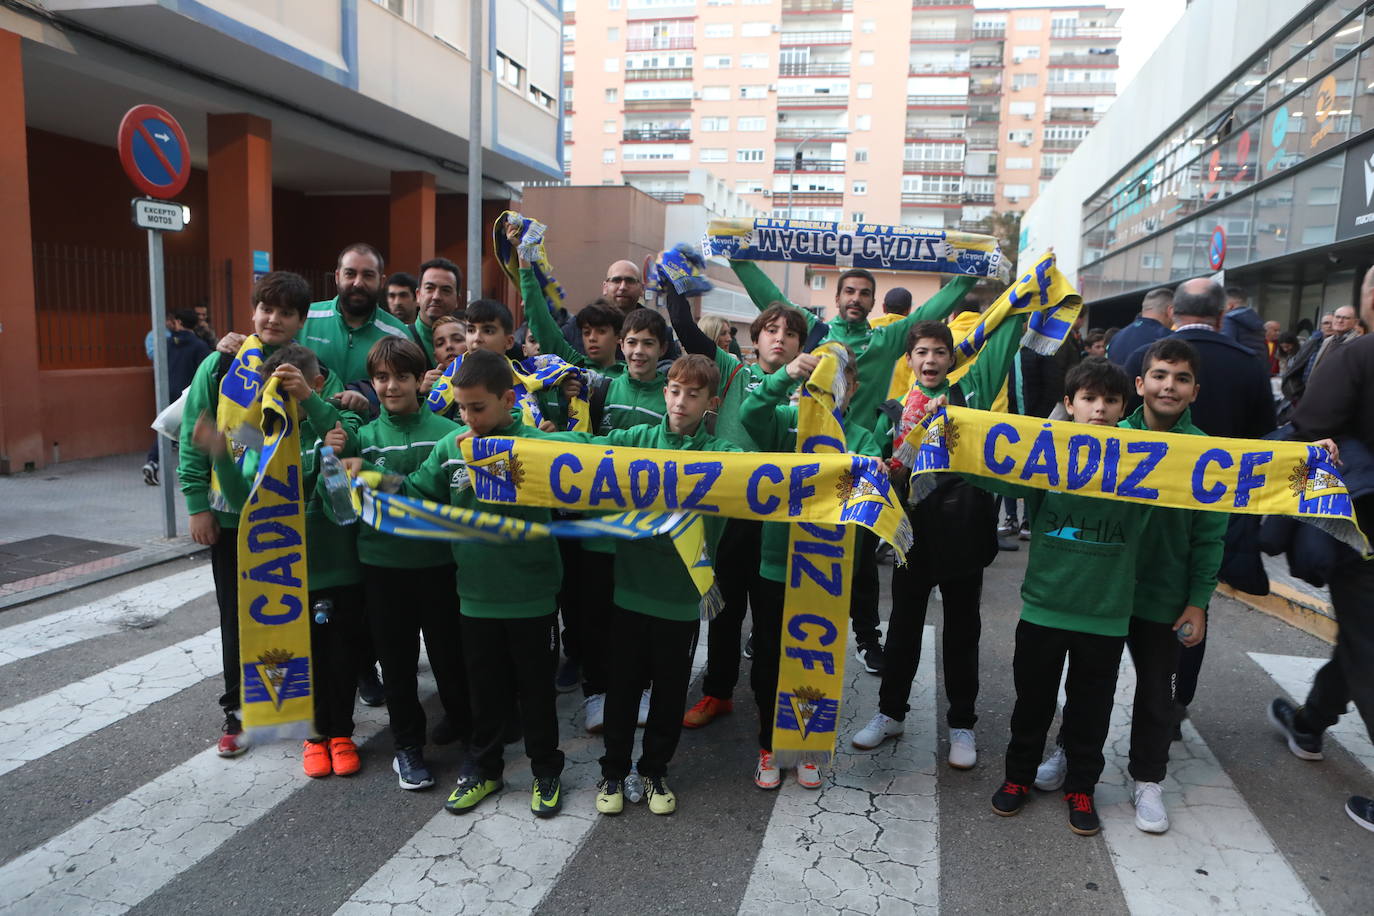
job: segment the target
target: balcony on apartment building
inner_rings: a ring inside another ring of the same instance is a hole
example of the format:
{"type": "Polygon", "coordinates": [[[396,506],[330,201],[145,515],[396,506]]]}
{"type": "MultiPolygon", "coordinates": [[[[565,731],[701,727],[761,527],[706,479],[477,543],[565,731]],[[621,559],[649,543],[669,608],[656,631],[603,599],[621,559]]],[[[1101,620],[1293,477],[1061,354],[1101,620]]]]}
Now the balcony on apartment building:
{"type": "Polygon", "coordinates": [[[1000,95],[1002,91],[1002,83],[1000,79],[993,78],[991,79],[978,79],[970,81],[969,90],[969,96],[993,96],[1000,95]]]}
{"type": "Polygon", "coordinates": [[[777,106],[778,110],[797,109],[804,109],[847,108],[849,99],[847,93],[843,94],[830,94],[801,95],[789,96],[779,95],[777,99],[777,106]]]}
{"type": "Polygon", "coordinates": [[[1051,80],[1047,83],[1045,91],[1046,95],[1116,95],[1116,86],[1115,82],[1094,81],[1068,82],[1051,80]]]}
{"type": "Polygon", "coordinates": [[[1040,179],[1052,179],[1057,174],[1061,167],[1042,167],[1040,171],[1040,179]]]}
{"type": "Polygon", "coordinates": [[[1045,122],[1062,122],[1095,124],[1100,120],[1101,114],[1090,109],[1083,109],[1051,108],[1046,111],[1045,122]]]}
{"type": "Polygon", "coordinates": [[[1003,60],[1001,56],[971,56],[969,64],[970,68],[975,69],[1001,69],[1003,66],[1003,60]]]}
{"type": "Polygon", "coordinates": [[[677,36],[673,37],[661,36],[654,37],[632,38],[626,40],[626,51],[673,50],[690,50],[695,48],[694,36],[677,36]]]}
{"type": "Polygon", "coordinates": [[[913,10],[948,10],[952,8],[967,9],[971,10],[974,6],[973,0],[913,0],[912,5],[913,10]]]}
{"type": "Polygon", "coordinates": [[[965,190],[962,195],[962,201],[966,203],[993,203],[996,195],[991,191],[975,190],[965,190]]]}
{"type": "MultiPolygon", "coordinates": [[[[795,171],[799,173],[845,173],[847,162],[843,159],[804,159],[795,163],[795,171]]],[[[773,170],[775,174],[786,174],[792,172],[795,159],[783,157],[775,159],[773,170]]]]}
{"type": "Polygon", "coordinates": [[[851,64],[847,62],[814,62],[796,63],[784,62],[779,65],[779,77],[786,77],[850,76],[851,71],[851,64]]]}
{"type": "Polygon", "coordinates": [[[921,206],[954,207],[961,206],[965,196],[963,192],[933,192],[921,191],[917,192],[903,191],[901,197],[902,206],[921,206]]]}
{"type": "Polygon", "coordinates": [[[1119,40],[1122,33],[1120,27],[1083,24],[1059,25],[1052,26],[1050,33],[1051,40],[1119,40]]]}
{"type": "Polygon", "coordinates": [[[625,70],[625,81],[676,80],[691,80],[693,76],[693,69],[689,67],[673,67],[669,68],[642,68],[625,70]]]}
{"type": "Polygon", "coordinates": [[[646,190],[643,192],[656,199],[666,203],[679,203],[683,202],[686,192],[682,190],[646,190]]]}
{"type": "Polygon", "coordinates": [[[623,142],[691,142],[691,129],[679,128],[639,128],[639,129],[625,129],[622,136],[623,142]]]}
{"type": "Polygon", "coordinates": [[[975,23],[972,30],[972,36],[975,41],[994,40],[1000,40],[1005,38],[1005,24],[979,24],[975,23]]]}
{"type": "Polygon", "coordinates": [[[965,133],[961,132],[961,134],[965,139],[968,150],[995,150],[999,147],[998,138],[995,133],[989,134],[985,133],[969,132],[965,133]]]}
{"type": "Polygon", "coordinates": [[[903,160],[903,173],[908,174],[935,173],[948,174],[964,174],[965,159],[961,157],[956,159],[938,160],[903,160]]]}
{"type": "Polygon", "coordinates": [[[804,206],[811,207],[838,207],[842,205],[844,195],[842,191],[823,191],[801,190],[792,191],[782,190],[773,192],[772,199],[775,207],[780,206],[791,208],[804,206]]]}
{"type": "Polygon", "coordinates": [[[786,47],[837,45],[850,45],[853,33],[849,30],[816,30],[802,31],[781,31],[780,36],[780,45],[786,47]]]}
{"type": "Polygon", "coordinates": [[[775,139],[782,141],[806,139],[840,141],[844,140],[848,137],[850,132],[843,128],[788,127],[780,126],[775,131],[775,139]]]}
{"type": "Polygon", "coordinates": [[[909,62],[908,75],[918,77],[933,77],[968,76],[970,69],[969,64],[965,61],[954,60],[931,62],[913,61],[909,62]]]}
{"type": "Polygon", "coordinates": [[[1000,120],[1000,113],[998,107],[972,107],[969,111],[969,123],[998,123],[1000,120]]]}
{"type": "Polygon", "coordinates": [[[838,13],[851,12],[853,8],[853,0],[782,0],[782,14],[803,14],[838,13]]]}
{"type": "Polygon", "coordinates": [[[1097,54],[1089,53],[1070,53],[1051,56],[1048,60],[1048,68],[1107,68],[1112,69],[1119,68],[1119,55],[1114,51],[1110,53],[1097,54]]]}
{"type": "Polygon", "coordinates": [[[969,96],[963,95],[942,94],[944,95],[907,95],[907,109],[918,108],[935,108],[939,109],[952,108],[964,109],[969,105],[969,96]]]}
{"type": "Polygon", "coordinates": [[[1042,147],[1043,151],[1070,152],[1076,149],[1083,142],[1083,138],[1045,138],[1042,142],[1042,147]]]}
{"type": "Polygon", "coordinates": [[[693,98],[689,95],[679,98],[663,98],[624,100],[622,111],[627,113],[634,112],[663,111],[690,111],[693,106],[693,98]]]}
{"type": "Polygon", "coordinates": [[[931,44],[967,43],[972,38],[973,32],[967,28],[947,27],[939,28],[913,28],[910,35],[912,43],[931,44]]]}
{"type": "Polygon", "coordinates": [[[965,128],[959,126],[941,127],[908,126],[905,131],[905,140],[923,140],[941,142],[945,141],[954,142],[962,142],[965,137],[965,128]]]}

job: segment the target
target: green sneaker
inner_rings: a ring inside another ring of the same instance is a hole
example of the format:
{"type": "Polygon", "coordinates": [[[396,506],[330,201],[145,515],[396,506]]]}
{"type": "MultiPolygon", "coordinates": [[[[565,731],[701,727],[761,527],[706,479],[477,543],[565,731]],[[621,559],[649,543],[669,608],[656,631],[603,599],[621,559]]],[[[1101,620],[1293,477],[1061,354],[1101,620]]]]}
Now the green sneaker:
{"type": "Polygon", "coordinates": [[[504,786],[503,781],[499,779],[483,780],[475,776],[463,776],[445,803],[445,808],[451,812],[459,814],[468,812],[487,797],[501,790],[504,786]]]}
{"type": "Polygon", "coordinates": [[[611,778],[603,778],[597,783],[598,793],[596,799],[596,808],[599,813],[607,815],[618,815],[623,811],[625,798],[623,781],[611,778]]]}
{"type": "Polygon", "coordinates": [[[646,795],[650,812],[657,815],[672,815],[676,809],[676,796],[667,785],[665,777],[658,776],[656,777],[644,777],[646,795]]]}
{"type": "Polygon", "coordinates": [[[558,777],[544,777],[535,779],[532,786],[531,809],[536,817],[545,818],[553,816],[561,810],[562,803],[561,796],[561,785],[558,777]]]}

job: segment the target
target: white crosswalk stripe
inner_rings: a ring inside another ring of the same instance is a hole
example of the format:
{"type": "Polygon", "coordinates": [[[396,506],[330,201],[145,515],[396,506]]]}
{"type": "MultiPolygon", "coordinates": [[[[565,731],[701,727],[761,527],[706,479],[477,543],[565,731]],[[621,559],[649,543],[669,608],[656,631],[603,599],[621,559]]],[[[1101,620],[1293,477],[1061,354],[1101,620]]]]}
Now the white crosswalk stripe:
{"type": "Polygon", "coordinates": [[[937,912],[939,903],[938,804],[936,790],[936,714],[934,627],[925,626],[921,659],[902,736],[870,752],[858,752],[848,744],[853,734],[876,710],[874,681],[857,661],[849,660],[839,736],[839,753],[820,790],[807,790],[785,774],[739,913],[752,915],[785,912],[839,911],[869,913],[906,911],[937,912]]]}
{"type": "Polygon", "coordinates": [[[212,573],[208,564],[147,582],[91,602],[0,629],[0,666],[58,648],[129,628],[143,628],[166,616],[176,609],[213,591],[212,573]]]}
{"type": "Polygon", "coordinates": [[[1106,750],[1106,766],[1096,794],[1103,830],[1127,904],[1133,913],[1317,913],[1321,910],[1190,721],[1183,724],[1184,741],[1172,744],[1167,778],[1162,784],[1171,826],[1165,835],[1146,834],[1135,827],[1131,793],[1133,782],[1127,772],[1131,716],[1136,679],[1129,653],[1123,656],[1106,750]]]}
{"type": "Polygon", "coordinates": [[[218,628],[121,664],[28,701],[0,710],[0,775],[79,740],[222,671],[218,628]]]}
{"type": "MultiPolygon", "coordinates": [[[[0,867],[0,911],[27,914],[75,913],[116,914],[133,907],[313,781],[302,773],[299,742],[279,742],[254,748],[245,756],[231,761],[219,758],[213,748],[195,755],[40,846],[0,867]]],[[[358,707],[354,740],[360,744],[385,727],[386,710],[358,707]]],[[[433,678],[421,676],[421,698],[434,692],[433,678]]]]}
{"type": "MultiPolygon", "coordinates": [[[[582,726],[581,703],[570,694],[560,698],[560,745],[566,756],[562,782],[577,789],[565,793],[563,810],[556,818],[532,819],[529,805],[532,776],[517,744],[508,749],[504,791],[470,814],[454,815],[442,809],[401,848],[394,857],[367,879],[337,912],[346,916],[392,912],[398,905],[406,912],[462,914],[467,913],[524,913],[536,908],[552,888],[559,873],[601,817],[595,810],[595,786],[600,777],[598,759],[602,751],[602,738],[587,735],[582,726]]],[[[701,639],[693,664],[693,678],[705,667],[706,641],[701,639]]]]}
{"type": "MultiPolygon", "coordinates": [[[[1250,652],[1249,656],[1272,677],[1276,684],[1297,704],[1303,704],[1316,672],[1330,659],[1278,655],[1250,652]]],[[[1324,733],[1324,738],[1333,739],[1364,764],[1370,772],[1374,774],[1374,746],[1359,714],[1353,710],[1324,733]]],[[[1271,698],[1265,697],[1259,700],[1266,705],[1271,698]]]]}

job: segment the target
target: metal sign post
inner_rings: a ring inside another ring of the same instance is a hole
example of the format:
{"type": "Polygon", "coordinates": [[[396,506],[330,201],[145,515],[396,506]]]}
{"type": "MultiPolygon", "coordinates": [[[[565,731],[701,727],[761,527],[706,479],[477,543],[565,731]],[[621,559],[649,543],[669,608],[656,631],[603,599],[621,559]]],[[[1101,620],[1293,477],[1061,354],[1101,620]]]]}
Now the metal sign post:
{"type": "MultiPolygon", "coordinates": [[[[190,151],[185,135],[175,118],[163,109],[150,105],[139,105],[127,112],[118,129],[117,142],[122,166],[133,183],[143,192],[155,198],[172,198],[185,187],[190,171],[190,151]]],[[[187,217],[182,205],[163,200],[140,198],[132,202],[134,224],[147,231],[152,345],[156,417],[170,404],[167,343],[164,329],[167,316],[162,233],[182,231],[187,217]]],[[[164,536],[169,539],[176,537],[174,452],[168,439],[159,433],[157,438],[159,488],[162,501],[164,536]]]]}

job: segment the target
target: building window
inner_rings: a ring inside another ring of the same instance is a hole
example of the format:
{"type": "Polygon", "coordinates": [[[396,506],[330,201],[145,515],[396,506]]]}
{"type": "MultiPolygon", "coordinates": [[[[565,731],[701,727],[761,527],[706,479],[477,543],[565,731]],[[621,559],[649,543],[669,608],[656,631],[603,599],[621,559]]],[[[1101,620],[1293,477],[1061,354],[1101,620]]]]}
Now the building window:
{"type": "Polygon", "coordinates": [[[770,56],[767,54],[742,54],[740,60],[740,67],[748,69],[768,69],[770,56]]]}
{"type": "Polygon", "coordinates": [[[515,88],[522,88],[525,68],[498,50],[497,55],[497,79],[515,88]]]}
{"type": "Polygon", "coordinates": [[[614,103],[618,101],[618,88],[607,88],[604,92],[604,101],[608,103],[614,103]]]}
{"type": "Polygon", "coordinates": [[[616,162],[616,151],[613,149],[603,149],[603,154],[602,158],[603,164],[612,164],[616,162]]]}
{"type": "Polygon", "coordinates": [[[868,114],[865,114],[856,116],[855,123],[855,129],[859,131],[866,131],[871,130],[872,116],[868,114]]]}
{"type": "Polygon", "coordinates": [[[854,162],[869,162],[869,149],[864,148],[854,150],[854,162]]]}
{"type": "Polygon", "coordinates": [[[703,65],[705,69],[727,69],[732,67],[732,58],[728,55],[705,55],[703,65]]]}
{"type": "Polygon", "coordinates": [[[764,159],[764,150],[760,148],[742,148],[737,150],[737,162],[762,162],[764,159]]]}
{"type": "Polygon", "coordinates": [[[859,181],[857,180],[852,183],[851,193],[855,195],[866,195],[868,191],[867,181],[859,181]]]}
{"type": "Polygon", "coordinates": [[[1021,73],[1012,75],[1012,87],[1013,91],[1017,91],[1038,86],[1039,77],[1039,73],[1021,73]]]}
{"type": "Polygon", "coordinates": [[[864,211],[851,211],[851,222],[860,223],[865,222],[865,215],[864,211]]]}
{"type": "Polygon", "coordinates": [[[733,25],[728,23],[706,24],[703,33],[705,38],[720,39],[728,39],[733,37],[733,25]]]}
{"type": "Polygon", "coordinates": [[[873,96],[873,84],[869,83],[858,83],[856,89],[856,97],[862,99],[871,99],[873,96]]]}
{"type": "Polygon", "coordinates": [[[1030,189],[1029,185],[1021,184],[1007,184],[1003,186],[1003,196],[1010,200],[1014,201],[1028,197],[1030,193],[1030,189]]]}
{"type": "Polygon", "coordinates": [[[767,97],[767,85],[740,85],[740,98],[745,99],[762,99],[767,97]]]}
{"type": "Polygon", "coordinates": [[[607,42],[618,42],[620,39],[620,29],[617,27],[607,27],[607,42]]]}
{"type": "Polygon", "coordinates": [[[740,32],[741,37],[765,37],[772,33],[772,24],[768,22],[748,22],[742,24],[740,32]]]}
{"type": "Polygon", "coordinates": [[[763,131],[767,129],[767,121],[766,117],[758,116],[752,116],[746,117],[742,116],[738,118],[738,130],[743,131],[763,131]]]}
{"type": "Polygon", "coordinates": [[[565,24],[562,28],[563,40],[566,42],[571,42],[575,41],[575,34],[576,32],[575,25],[569,24],[565,24]]]}
{"type": "Polygon", "coordinates": [[[728,86],[704,86],[701,91],[701,96],[703,100],[717,101],[718,100],[724,101],[730,98],[728,86]]]}
{"type": "Polygon", "coordinates": [[[1038,17],[1017,17],[1015,20],[1015,28],[1019,31],[1039,31],[1042,27],[1042,19],[1038,17]]]}
{"type": "Polygon", "coordinates": [[[1007,138],[1009,142],[1025,145],[1030,145],[1034,139],[1034,131],[1029,129],[1020,129],[1008,131],[1007,138]]]}
{"type": "Polygon", "coordinates": [[[1012,101],[1009,106],[1009,114],[1014,115],[1034,116],[1037,106],[1035,101],[1012,101]]]}
{"type": "Polygon", "coordinates": [[[1006,170],[1027,170],[1033,168],[1033,159],[1029,157],[1009,157],[1004,160],[1004,166],[1006,170]]]}
{"type": "Polygon", "coordinates": [[[859,66],[873,66],[875,63],[875,52],[871,51],[861,51],[859,55],[859,66]]]}
{"type": "Polygon", "coordinates": [[[811,277],[810,282],[810,288],[813,290],[824,290],[826,283],[824,274],[816,274],[811,277]]]}
{"type": "Polygon", "coordinates": [[[861,21],[861,32],[868,34],[876,33],[876,21],[871,19],[866,19],[861,21]]]}
{"type": "Polygon", "coordinates": [[[762,181],[758,179],[741,179],[736,181],[735,191],[739,194],[754,194],[761,193],[764,189],[764,185],[762,181]]]}
{"type": "Polygon", "coordinates": [[[605,58],[603,64],[604,72],[618,72],[619,68],[619,57],[614,57],[612,58],[605,58]]]}
{"type": "Polygon", "coordinates": [[[1015,46],[1013,50],[1013,61],[1016,62],[1029,59],[1039,59],[1041,48],[1037,45],[1026,45],[1024,46],[1015,46]]]}
{"type": "Polygon", "coordinates": [[[729,130],[729,117],[703,117],[700,121],[700,130],[703,132],[719,132],[729,130]]]}
{"type": "Polygon", "coordinates": [[[724,162],[728,160],[727,150],[723,148],[701,148],[699,152],[699,160],[702,162],[724,162]]]}

